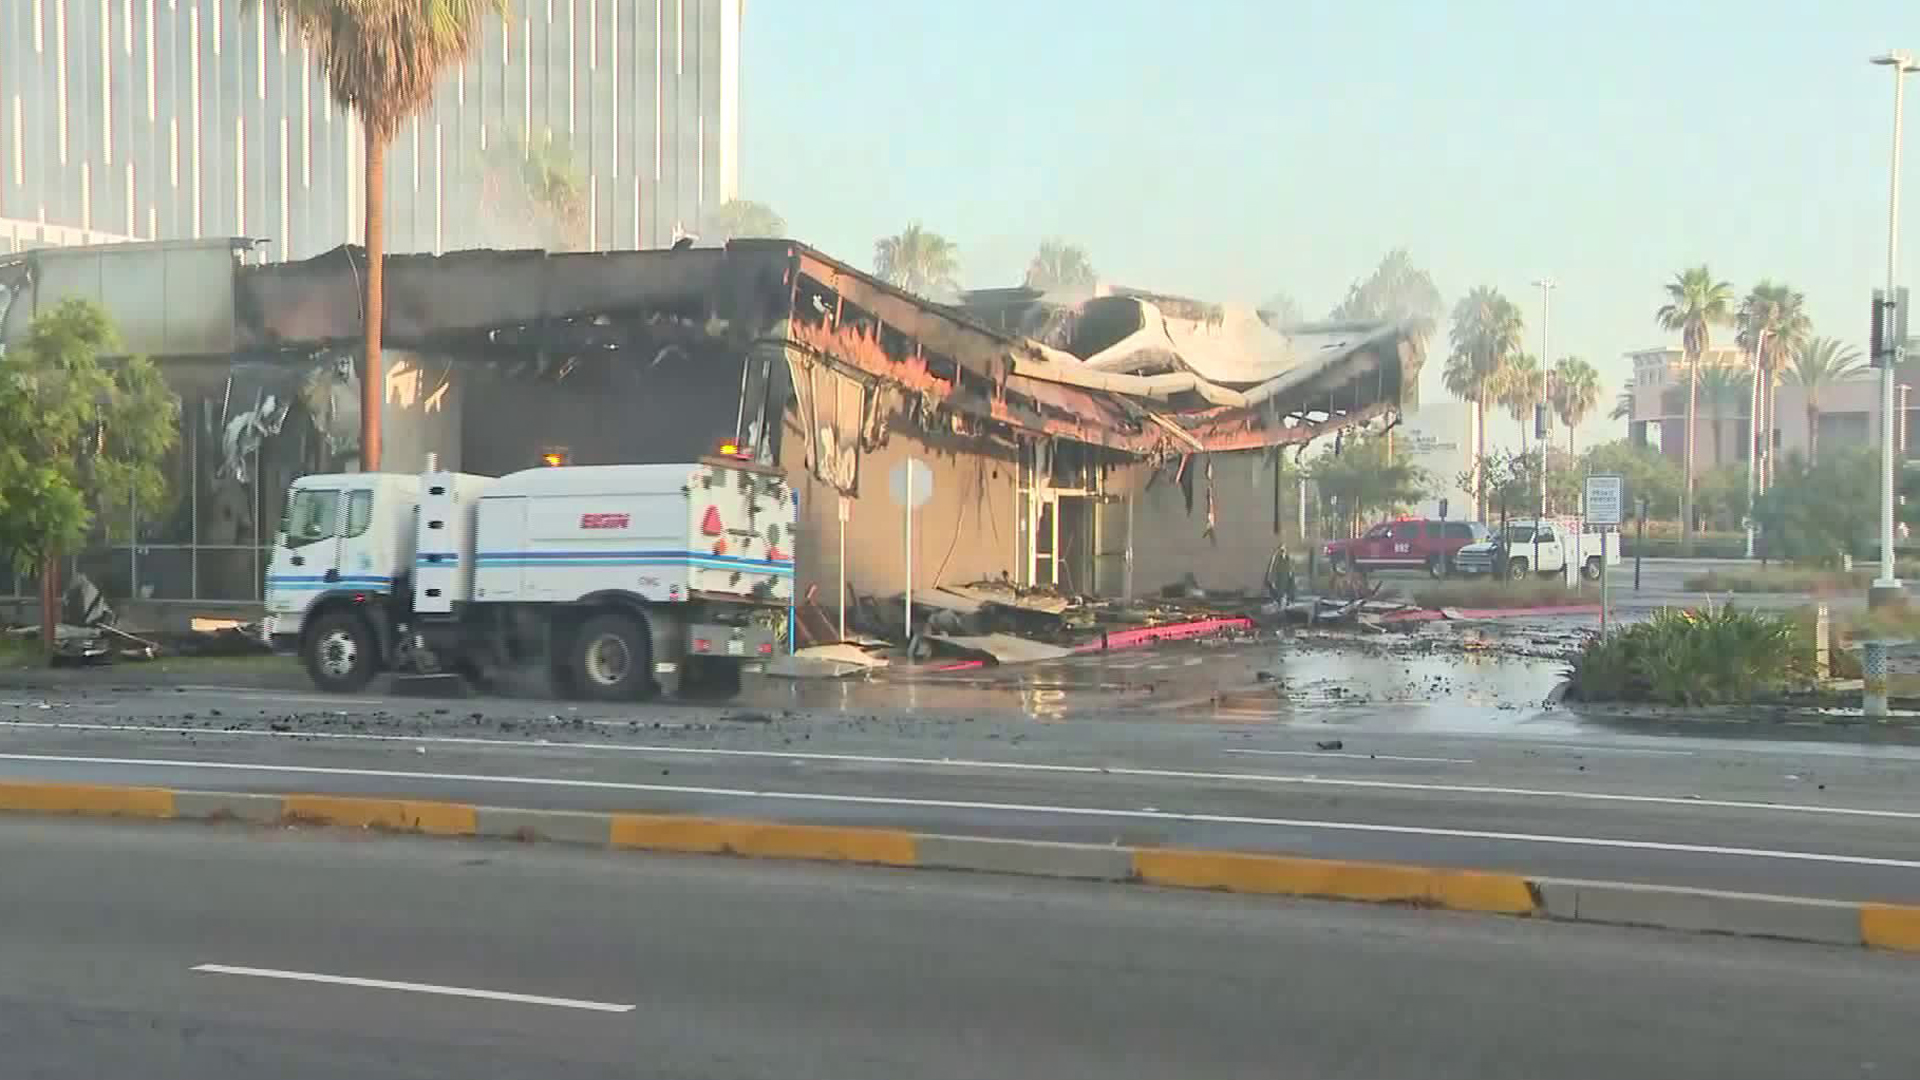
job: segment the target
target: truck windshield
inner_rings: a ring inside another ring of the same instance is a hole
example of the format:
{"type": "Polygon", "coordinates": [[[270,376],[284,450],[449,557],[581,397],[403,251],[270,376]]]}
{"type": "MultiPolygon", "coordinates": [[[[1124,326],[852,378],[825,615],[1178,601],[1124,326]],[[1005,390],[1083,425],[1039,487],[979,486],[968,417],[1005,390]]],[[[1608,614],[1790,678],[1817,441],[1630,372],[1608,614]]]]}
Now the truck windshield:
{"type": "Polygon", "coordinates": [[[1530,543],[1534,536],[1534,526],[1513,525],[1508,527],[1505,533],[1505,539],[1510,544],[1530,543]]]}
{"type": "Polygon", "coordinates": [[[338,531],[338,520],[340,508],[340,491],[333,489],[298,489],[290,493],[282,526],[288,548],[298,547],[334,537],[338,531]]]}

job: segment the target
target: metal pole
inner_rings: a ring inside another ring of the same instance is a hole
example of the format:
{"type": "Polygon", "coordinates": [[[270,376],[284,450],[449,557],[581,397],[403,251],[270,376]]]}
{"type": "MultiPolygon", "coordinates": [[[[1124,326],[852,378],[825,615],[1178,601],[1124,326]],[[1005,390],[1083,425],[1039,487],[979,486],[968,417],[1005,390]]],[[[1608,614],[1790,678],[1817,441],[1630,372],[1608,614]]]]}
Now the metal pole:
{"type": "Polygon", "coordinates": [[[848,516],[848,497],[842,494],[837,501],[839,536],[839,591],[838,614],[838,634],[843,642],[846,638],[846,597],[847,593],[846,580],[846,527],[848,516]]]}
{"type": "MultiPolygon", "coordinates": [[[[1889,342],[1891,352],[1881,369],[1882,448],[1881,529],[1881,577],[1873,583],[1873,590],[1884,595],[1896,593],[1900,586],[1896,573],[1894,546],[1895,457],[1892,425],[1896,368],[1905,342],[1889,342]]],[[[1913,65],[1911,54],[1896,50],[1882,59],[1894,68],[1893,124],[1891,153],[1886,280],[1887,296],[1895,296],[1897,263],[1901,149],[1904,76],[1913,65]]]]}
{"type": "Polygon", "coordinates": [[[1755,532],[1752,514],[1757,491],[1757,461],[1761,452],[1761,426],[1763,403],[1760,372],[1765,333],[1764,328],[1758,332],[1755,346],[1754,365],[1750,396],[1749,435],[1747,451],[1746,487],[1749,503],[1745,517],[1745,559],[1753,560],[1755,547],[1755,532]]]}
{"type": "Polygon", "coordinates": [[[913,458],[909,454],[905,468],[905,535],[906,555],[904,611],[905,617],[904,630],[907,646],[908,661],[912,662],[912,624],[913,544],[913,458]]]}

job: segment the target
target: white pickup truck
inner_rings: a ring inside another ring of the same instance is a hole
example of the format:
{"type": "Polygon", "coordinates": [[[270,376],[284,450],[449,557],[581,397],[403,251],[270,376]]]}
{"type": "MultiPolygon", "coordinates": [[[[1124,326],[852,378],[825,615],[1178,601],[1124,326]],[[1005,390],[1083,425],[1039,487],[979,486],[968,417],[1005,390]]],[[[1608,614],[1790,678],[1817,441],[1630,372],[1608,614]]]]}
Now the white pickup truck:
{"type": "Polygon", "coordinates": [[[1601,532],[1583,528],[1576,519],[1509,520],[1502,536],[1466,546],[1454,555],[1453,570],[1467,576],[1504,572],[1513,579],[1525,579],[1531,572],[1542,575],[1563,574],[1570,561],[1578,566],[1583,577],[1598,581],[1603,565],[1616,566],[1621,562],[1620,535],[1616,532],[1601,532]]]}

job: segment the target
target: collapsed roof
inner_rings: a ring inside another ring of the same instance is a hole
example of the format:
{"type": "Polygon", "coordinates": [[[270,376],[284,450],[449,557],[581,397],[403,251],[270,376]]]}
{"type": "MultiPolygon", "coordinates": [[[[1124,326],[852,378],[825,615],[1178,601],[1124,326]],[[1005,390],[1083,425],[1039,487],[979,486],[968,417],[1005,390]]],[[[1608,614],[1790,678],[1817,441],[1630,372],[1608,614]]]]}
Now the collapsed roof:
{"type": "MultiPolygon", "coordinates": [[[[1417,375],[1418,355],[1401,327],[1387,322],[1272,329],[1248,309],[1131,290],[1061,303],[1029,289],[979,291],[950,306],[910,294],[805,245],[785,240],[741,240],[720,248],[572,253],[478,250],[445,255],[389,255],[385,269],[384,339],[394,347],[468,355],[591,352],[644,363],[678,342],[722,346],[738,355],[780,348],[1012,434],[1057,437],[1141,457],[1293,444],[1397,410],[1417,375]]],[[[362,335],[363,251],[345,246],[309,260],[268,264],[194,273],[196,305],[225,326],[200,336],[234,353],[258,354],[353,347],[362,335]]],[[[48,274],[35,291],[91,295],[116,310],[138,306],[118,292],[152,288],[151,245],[129,244],[62,254],[76,272],[48,274]],[[100,260],[128,263],[129,275],[91,268],[100,260]]],[[[58,298],[35,296],[34,311],[58,298]]]]}

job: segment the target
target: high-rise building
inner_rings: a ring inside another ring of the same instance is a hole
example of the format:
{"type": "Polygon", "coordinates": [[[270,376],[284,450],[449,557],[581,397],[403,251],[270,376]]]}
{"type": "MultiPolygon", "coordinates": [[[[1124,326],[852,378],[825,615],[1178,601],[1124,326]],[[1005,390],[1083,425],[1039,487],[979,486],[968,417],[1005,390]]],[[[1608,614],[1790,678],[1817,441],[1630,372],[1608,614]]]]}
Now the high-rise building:
{"type": "MultiPolygon", "coordinates": [[[[361,237],[364,148],[358,124],[331,100],[314,57],[263,3],[234,0],[0,0],[0,252],[60,244],[231,236],[263,237],[279,257],[306,257],[361,237]]],[[[739,45],[743,0],[514,0],[505,21],[491,21],[479,51],[447,75],[432,107],[404,126],[387,152],[387,249],[430,252],[482,246],[538,246],[606,249],[665,246],[736,193],[739,131],[739,45]]]]}

